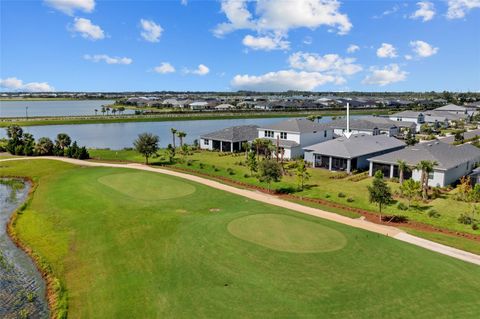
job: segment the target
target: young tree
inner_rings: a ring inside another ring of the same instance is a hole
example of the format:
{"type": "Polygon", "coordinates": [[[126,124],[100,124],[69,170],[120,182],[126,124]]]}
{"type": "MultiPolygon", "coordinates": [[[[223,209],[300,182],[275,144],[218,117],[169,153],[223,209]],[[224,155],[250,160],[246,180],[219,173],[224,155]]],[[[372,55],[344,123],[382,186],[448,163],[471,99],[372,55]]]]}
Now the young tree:
{"type": "Polygon", "coordinates": [[[159,137],[150,133],[143,133],[138,135],[137,139],[134,141],[134,145],[135,149],[145,157],[145,164],[148,164],[148,158],[155,154],[156,154],[159,149],[158,142],[159,144],[159,137]]]}
{"type": "Polygon", "coordinates": [[[95,117],[97,115],[98,111],[98,109],[95,109],[94,111],[95,113],[95,117]]]}
{"type": "Polygon", "coordinates": [[[382,171],[376,171],[375,175],[371,186],[367,186],[369,193],[369,202],[378,204],[380,214],[379,218],[381,219],[382,207],[391,203],[392,201],[392,196],[390,188],[384,180],[382,171]]]}
{"type": "Polygon", "coordinates": [[[407,179],[400,187],[401,191],[404,197],[408,198],[408,208],[410,208],[411,202],[414,199],[421,193],[421,186],[420,182],[415,181],[412,179],[407,179]]]}
{"type": "Polygon", "coordinates": [[[173,144],[168,144],[167,149],[167,154],[169,161],[169,163],[173,163],[173,162],[175,158],[175,152],[176,154],[175,148],[171,145],[173,144]]]}
{"type": "Polygon", "coordinates": [[[314,122],[316,118],[316,116],[314,115],[309,115],[308,117],[307,115],[307,120],[314,122]]]}
{"type": "Polygon", "coordinates": [[[260,162],[259,167],[259,172],[258,177],[259,181],[268,183],[268,189],[270,190],[271,183],[280,181],[282,177],[282,173],[281,168],[279,163],[273,160],[264,160],[260,162]]]}
{"type": "Polygon", "coordinates": [[[407,134],[405,139],[405,143],[409,146],[415,145],[417,142],[416,138],[415,137],[412,133],[410,129],[408,129],[407,134]]]}
{"type": "Polygon", "coordinates": [[[178,131],[177,134],[178,137],[180,141],[180,147],[183,147],[183,137],[184,139],[187,135],[186,133],[182,131],[178,131]]]}
{"type": "Polygon", "coordinates": [[[246,142],[242,142],[241,146],[242,148],[245,152],[245,158],[246,162],[248,160],[248,156],[249,152],[250,144],[248,141],[244,141],[246,142]]]}
{"type": "Polygon", "coordinates": [[[29,156],[33,155],[34,152],[35,142],[33,135],[29,133],[24,133],[23,136],[22,140],[23,144],[23,154],[27,156],[29,156]]]}
{"type": "Polygon", "coordinates": [[[176,148],[176,136],[177,130],[174,128],[169,129],[171,130],[173,142],[173,148],[176,148]]]}
{"type": "Polygon", "coordinates": [[[47,137],[41,137],[38,141],[35,146],[35,152],[36,154],[41,156],[52,155],[54,146],[53,142],[47,137]]]}
{"type": "Polygon", "coordinates": [[[300,191],[304,189],[304,182],[309,180],[311,176],[312,175],[308,172],[308,168],[305,162],[306,161],[301,160],[297,162],[296,173],[298,183],[300,187],[300,191]]]}
{"type": "Polygon", "coordinates": [[[118,108],[119,115],[120,114],[121,114],[125,111],[125,107],[122,106],[118,108]]]}
{"type": "Polygon", "coordinates": [[[250,172],[252,175],[255,171],[256,173],[258,168],[257,158],[256,160],[256,155],[253,151],[249,151],[251,152],[248,152],[247,164],[248,168],[249,166],[250,172]]]}

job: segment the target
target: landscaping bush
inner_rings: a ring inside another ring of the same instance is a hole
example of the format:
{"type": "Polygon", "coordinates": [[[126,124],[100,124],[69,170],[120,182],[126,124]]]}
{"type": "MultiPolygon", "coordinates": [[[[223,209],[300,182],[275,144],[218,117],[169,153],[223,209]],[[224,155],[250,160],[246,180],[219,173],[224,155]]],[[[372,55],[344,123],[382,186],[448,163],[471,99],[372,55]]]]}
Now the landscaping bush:
{"type": "Polygon", "coordinates": [[[427,215],[431,218],[439,218],[441,216],[440,213],[439,214],[436,210],[432,209],[428,211],[427,215]]]}
{"type": "Polygon", "coordinates": [[[327,193],[326,195],[325,193],[325,198],[330,198],[331,196],[331,195],[327,193]]]}
{"type": "Polygon", "coordinates": [[[205,165],[206,164],[200,163],[199,162],[199,167],[200,169],[204,169],[205,165]]]}
{"type": "Polygon", "coordinates": [[[192,166],[193,161],[191,160],[187,160],[187,166],[192,166]]]}
{"type": "Polygon", "coordinates": [[[280,194],[291,194],[296,192],[297,190],[298,189],[292,186],[281,186],[283,187],[276,188],[274,191],[275,193],[280,194]]]}
{"type": "Polygon", "coordinates": [[[226,170],[229,175],[235,175],[235,171],[233,169],[229,168],[226,169],[228,170],[226,170]]]}
{"type": "Polygon", "coordinates": [[[339,198],[343,198],[346,197],[346,194],[342,192],[339,192],[338,195],[339,198]]]}
{"type": "Polygon", "coordinates": [[[352,203],[350,202],[354,202],[354,198],[350,197],[348,197],[347,200],[347,202],[352,203]]]}
{"type": "Polygon", "coordinates": [[[404,211],[408,210],[408,206],[401,202],[399,202],[397,206],[398,209],[404,211]]]}
{"type": "Polygon", "coordinates": [[[469,225],[473,224],[474,223],[474,219],[472,217],[462,213],[458,218],[458,222],[462,224],[469,225]]]}
{"type": "Polygon", "coordinates": [[[244,176],[244,178],[248,178],[251,176],[249,174],[245,173],[244,176]]]}
{"type": "Polygon", "coordinates": [[[349,174],[345,172],[339,172],[341,173],[336,173],[330,176],[329,179],[341,179],[345,178],[349,176],[349,174]]]}

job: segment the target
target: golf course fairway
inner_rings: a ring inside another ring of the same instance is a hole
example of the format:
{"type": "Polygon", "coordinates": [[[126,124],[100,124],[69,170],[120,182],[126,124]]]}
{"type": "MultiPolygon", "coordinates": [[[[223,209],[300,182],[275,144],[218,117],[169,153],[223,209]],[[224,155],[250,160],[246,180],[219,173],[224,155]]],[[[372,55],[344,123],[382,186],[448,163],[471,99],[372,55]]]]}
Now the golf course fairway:
{"type": "Polygon", "coordinates": [[[83,167],[51,160],[6,161],[0,164],[0,176],[22,176],[32,178],[36,186],[26,207],[17,217],[13,230],[20,241],[34,253],[58,280],[62,288],[57,291],[56,313],[73,318],[386,318],[478,318],[480,283],[480,267],[383,236],[255,201],[171,176],[128,169],[100,167],[83,167]]]}

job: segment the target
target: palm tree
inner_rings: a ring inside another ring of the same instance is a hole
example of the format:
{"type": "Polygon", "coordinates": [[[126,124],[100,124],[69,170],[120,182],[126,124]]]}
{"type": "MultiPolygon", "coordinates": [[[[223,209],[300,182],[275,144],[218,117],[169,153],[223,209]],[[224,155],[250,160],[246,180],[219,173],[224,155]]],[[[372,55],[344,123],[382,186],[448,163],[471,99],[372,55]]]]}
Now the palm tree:
{"type": "Polygon", "coordinates": [[[104,106],[102,106],[101,111],[103,115],[105,115],[106,109],[104,106]]]}
{"type": "Polygon", "coordinates": [[[176,148],[176,138],[175,138],[177,131],[175,128],[171,128],[171,130],[173,141],[173,148],[176,148]]]}
{"type": "Polygon", "coordinates": [[[98,112],[98,109],[96,109],[94,110],[95,114],[96,116],[98,112]]]}
{"type": "Polygon", "coordinates": [[[125,111],[125,107],[121,106],[123,107],[119,107],[118,110],[119,114],[121,114],[125,111]]]}
{"type": "Polygon", "coordinates": [[[320,121],[323,117],[320,115],[315,116],[316,120],[317,118],[317,123],[321,122],[320,121]]]}
{"type": "Polygon", "coordinates": [[[432,171],[433,173],[434,167],[439,164],[435,161],[423,160],[417,164],[416,169],[421,171],[422,196],[423,200],[428,200],[428,187],[429,175],[432,171]]]}
{"type": "Polygon", "coordinates": [[[112,111],[112,113],[114,116],[117,111],[117,109],[113,108],[112,111]]]}
{"type": "Polygon", "coordinates": [[[62,154],[66,147],[69,147],[71,143],[71,139],[68,134],[64,133],[59,133],[57,136],[55,143],[56,143],[57,147],[61,149],[62,150],[62,154]]]}
{"type": "Polygon", "coordinates": [[[398,160],[397,163],[398,168],[399,172],[399,184],[402,185],[404,181],[404,174],[407,170],[408,169],[408,165],[406,161],[402,160],[398,160]]]}
{"type": "Polygon", "coordinates": [[[107,116],[110,110],[109,106],[108,108],[107,106],[106,108],[107,116]]]}
{"type": "Polygon", "coordinates": [[[183,147],[183,137],[184,139],[187,135],[186,133],[182,131],[178,131],[177,134],[178,137],[180,141],[180,147],[183,147]]]}

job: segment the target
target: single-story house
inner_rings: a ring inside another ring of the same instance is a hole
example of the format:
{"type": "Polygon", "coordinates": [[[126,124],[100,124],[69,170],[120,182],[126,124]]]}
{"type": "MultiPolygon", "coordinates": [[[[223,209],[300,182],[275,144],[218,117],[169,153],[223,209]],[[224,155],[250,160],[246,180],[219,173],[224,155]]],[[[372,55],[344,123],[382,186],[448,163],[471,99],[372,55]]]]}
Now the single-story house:
{"type": "Polygon", "coordinates": [[[389,119],[393,121],[402,122],[411,122],[416,124],[416,132],[420,131],[420,129],[421,125],[425,123],[425,117],[423,113],[422,112],[412,111],[404,111],[389,115],[389,119]]]}
{"type": "Polygon", "coordinates": [[[354,170],[361,170],[368,169],[369,165],[368,159],[372,157],[401,149],[405,147],[405,143],[395,138],[384,135],[377,135],[357,134],[350,137],[351,138],[342,137],[332,140],[312,145],[304,148],[305,152],[305,161],[313,164],[314,167],[321,167],[330,170],[336,170],[345,171],[349,173],[354,170]]]}
{"type": "Polygon", "coordinates": [[[189,106],[192,110],[202,110],[208,107],[209,105],[209,103],[204,101],[198,101],[196,102],[190,103],[189,106]]]}
{"type": "Polygon", "coordinates": [[[235,108],[236,107],[230,104],[220,104],[214,107],[216,108],[214,109],[219,110],[226,110],[235,108]]]}
{"type": "MultiPolygon", "coordinates": [[[[350,120],[350,132],[354,134],[362,134],[375,135],[384,134],[388,136],[397,136],[399,133],[399,127],[395,124],[398,123],[387,118],[369,116],[350,120]]],[[[327,124],[330,127],[334,129],[334,133],[341,137],[346,130],[347,123],[346,119],[338,119],[340,120],[335,120],[327,124]]],[[[409,123],[414,126],[416,126],[412,123],[409,123]]]]}
{"type": "Polygon", "coordinates": [[[243,126],[236,126],[230,127],[217,131],[200,136],[200,148],[210,150],[218,150],[224,152],[231,152],[242,151],[244,150],[242,144],[245,142],[250,142],[257,138],[258,132],[258,126],[254,125],[245,125],[243,126]]]}
{"type": "Polygon", "coordinates": [[[283,157],[286,159],[298,158],[304,155],[303,147],[316,143],[333,139],[334,136],[333,129],[324,124],[317,123],[306,119],[289,119],[272,125],[265,126],[258,128],[258,138],[270,139],[275,146],[278,143],[280,149],[283,153],[283,157]]]}
{"type": "MultiPolygon", "coordinates": [[[[378,170],[383,171],[385,176],[390,177],[398,177],[398,169],[397,160],[405,160],[409,166],[413,167],[423,160],[428,160],[438,162],[433,171],[429,176],[430,185],[443,187],[455,182],[461,177],[470,174],[475,167],[477,163],[480,163],[480,149],[470,144],[464,144],[456,146],[436,140],[428,143],[422,143],[382,155],[369,158],[370,166],[370,175],[372,175],[378,170]]],[[[412,177],[415,181],[420,181],[421,171],[414,169],[407,173],[406,178],[412,177]]]]}

